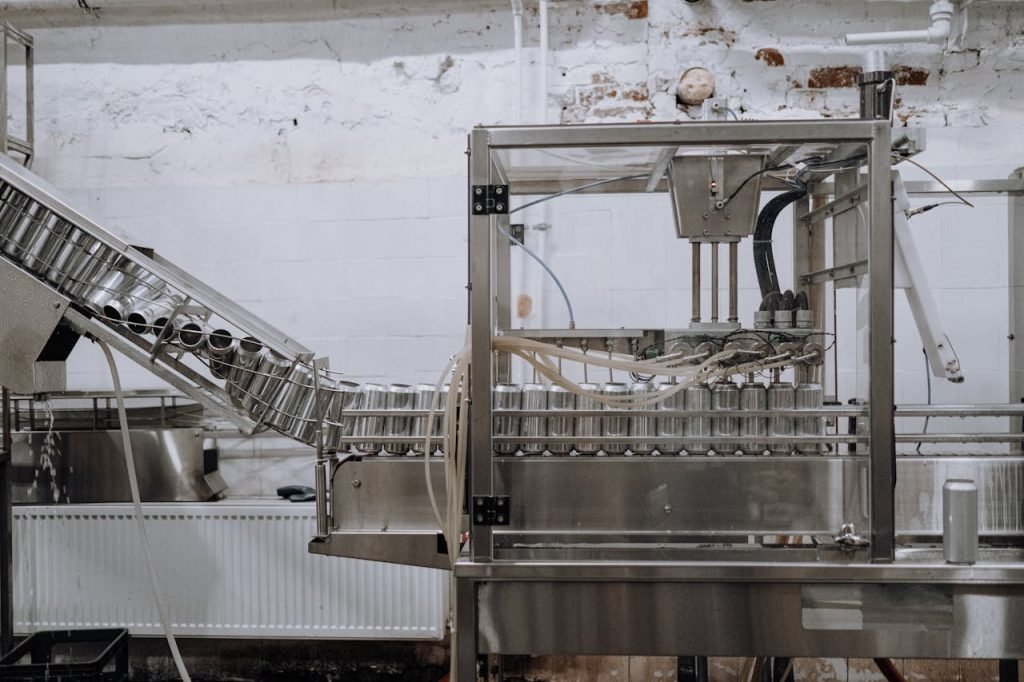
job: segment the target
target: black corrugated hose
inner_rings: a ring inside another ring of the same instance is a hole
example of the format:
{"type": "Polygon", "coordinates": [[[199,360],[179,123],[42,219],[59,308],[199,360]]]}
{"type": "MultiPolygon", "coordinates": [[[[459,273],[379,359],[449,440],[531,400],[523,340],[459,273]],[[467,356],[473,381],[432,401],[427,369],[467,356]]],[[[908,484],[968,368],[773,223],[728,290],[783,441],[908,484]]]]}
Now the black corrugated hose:
{"type": "Polygon", "coordinates": [[[789,191],[778,196],[769,201],[759,213],[753,238],[753,252],[755,268],[761,293],[763,299],[773,292],[780,293],[780,288],[777,275],[772,247],[772,234],[775,222],[780,214],[787,206],[804,197],[807,193],[806,187],[789,191]]]}

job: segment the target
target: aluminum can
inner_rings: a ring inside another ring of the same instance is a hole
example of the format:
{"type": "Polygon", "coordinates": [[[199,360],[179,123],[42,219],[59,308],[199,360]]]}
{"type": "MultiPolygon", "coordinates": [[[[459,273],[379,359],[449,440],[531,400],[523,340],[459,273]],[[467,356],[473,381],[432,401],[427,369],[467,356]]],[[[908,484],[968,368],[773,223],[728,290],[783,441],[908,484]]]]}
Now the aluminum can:
{"type": "MultiPolygon", "coordinates": [[[[784,382],[772,382],[767,389],[767,407],[769,411],[781,410],[792,411],[795,405],[795,389],[792,384],[784,382]]],[[[790,413],[783,416],[773,416],[768,419],[768,436],[773,437],[782,437],[794,435],[794,419],[790,413]]],[[[769,450],[774,454],[790,454],[793,449],[792,443],[779,442],[769,444],[769,450]]]]}
{"type": "MultiPolygon", "coordinates": [[[[692,384],[685,389],[684,403],[686,411],[706,411],[712,409],[712,392],[707,384],[692,384]]],[[[687,418],[686,429],[686,437],[712,437],[712,417],[693,416],[687,418]]],[[[694,442],[688,442],[685,448],[689,454],[698,455],[708,454],[709,448],[708,443],[694,442]]]]}
{"type": "MultiPolygon", "coordinates": [[[[577,417],[575,420],[574,433],[576,440],[574,449],[578,455],[597,455],[600,449],[600,443],[595,440],[579,440],[583,438],[589,439],[599,437],[601,433],[601,419],[597,417],[577,417]]],[[[602,410],[602,405],[593,398],[583,395],[576,395],[576,409],[582,411],[602,410]]],[[[581,383],[578,388],[593,393],[599,393],[601,389],[599,385],[592,383],[581,383]]]]}
{"type": "Polygon", "coordinates": [[[974,481],[959,479],[946,480],[943,486],[943,549],[946,562],[956,564],[974,564],[977,560],[979,537],[978,489],[974,481]]]}
{"type": "Polygon", "coordinates": [[[343,443],[342,439],[353,435],[356,421],[356,417],[346,414],[351,410],[356,410],[361,407],[363,397],[360,386],[356,383],[345,381],[337,381],[328,411],[328,421],[326,439],[326,447],[330,450],[341,452],[348,452],[351,448],[350,443],[343,443]]]}
{"type": "MultiPolygon", "coordinates": [[[[655,447],[653,443],[642,441],[643,438],[657,435],[657,418],[637,416],[638,417],[629,417],[629,435],[637,440],[631,441],[629,448],[632,454],[641,455],[653,454],[655,447]]],[[[650,397],[654,390],[654,386],[649,382],[634,382],[630,387],[630,395],[645,396],[650,397]]],[[[655,409],[654,404],[640,409],[649,410],[655,409]]]]}
{"type": "MultiPolygon", "coordinates": [[[[546,410],[548,406],[548,390],[543,384],[535,383],[523,384],[521,405],[523,410],[546,410]]],[[[535,437],[547,437],[548,421],[547,417],[536,417],[529,416],[521,418],[520,433],[524,438],[535,437]]],[[[546,449],[544,444],[535,442],[524,441],[520,446],[522,454],[529,455],[542,454],[546,449]]]]}
{"type": "MultiPolygon", "coordinates": [[[[564,437],[568,439],[564,442],[550,443],[547,449],[552,455],[568,455],[572,449],[572,439],[574,435],[574,417],[547,417],[548,435],[552,437],[564,437]]],[[[548,390],[548,407],[552,410],[576,410],[576,394],[557,384],[552,384],[548,390]]]]}
{"type": "MultiPolygon", "coordinates": [[[[356,444],[356,450],[365,454],[377,454],[382,448],[382,438],[384,434],[384,416],[360,416],[355,419],[354,435],[367,439],[356,444]]],[[[374,383],[367,383],[362,386],[362,410],[386,410],[387,396],[387,389],[382,385],[374,383]]]]}
{"type": "MultiPolygon", "coordinates": [[[[510,384],[498,384],[492,389],[493,397],[493,419],[494,425],[493,436],[519,436],[521,420],[520,416],[500,416],[501,411],[517,410],[521,409],[522,391],[520,385],[510,384]]],[[[501,454],[515,454],[517,450],[517,444],[510,442],[494,442],[494,452],[501,454]]]]}
{"type": "MultiPolygon", "coordinates": [[[[629,436],[629,418],[625,416],[607,416],[601,418],[601,434],[603,438],[623,438],[629,436]]],[[[629,388],[627,384],[619,382],[606,382],[601,389],[602,394],[611,397],[623,397],[629,394],[629,388]]],[[[625,453],[629,446],[624,442],[603,442],[601,448],[606,455],[620,455],[625,453]]],[[[604,409],[623,409],[621,408],[609,408],[604,409]]]]}
{"type": "MultiPolygon", "coordinates": [[[[796,410],[820,410],[823,406],[824,389],[820,384],[812,383],[804,383],[796,386],[794,402],[796,410]]],[[[794,417],[794,432],[796,436],[813,437],[823,438],[825,434],[825,418],[820,416],[812,416],[808,417],[794,417]]],[[[798,443],[796,449],[803,454],[819,454],[823,451],[822,443],[798,443]]]]}
{"type": "MultiPolygon", "coordinates": [[[[681,417],[666,417],[657,418],[657,432],[659,437],[684,437],[686,432],[685,426],[686,420],[681,417]]],[[[674,411],[679,412],[683,411],[685,403],[685,392],[681,390],[658,403],[657,409],[665,411],[674,411]]],[[[682,442],[676,443],[663,443],[658,445],[658,451],[666,455],[679,454],[684,448],[682,442]]],[[[664,381],[657,386],[659,392],[665,392],[677,387],[679,385],[664,381]]]]}
{"type": "MultiPolygon", "coordinates": [[[[416,394],[416,389],[409,385],[401,384],[391,384],[388,388],[386,407],[388,411],[405,412],[414,409],[416,394]]],[[[385,437],[408,437],[412,435],[412,418],[407,414],[385,417],[384,430],[385,437]]],[[[405,455],[411,450],[411,444],[407,442],[384,442],[384,454],[391,455],[405,455]]]]}
{"type": "MultiPolygon", "coordinates": [[[[767,418],[762,417],[741,417],[740,424],[741,449],[744,453],[752,455],[763,455],[767,449],[766,444],[758,439],[768,435],[767,418]]],[[[767,407],[767,389],[764,384],[755,382],[743,383],[740,389],[740,411],[765,411],[767,407]]]]}
{"type": "MultiPolygon", "coordinates": [[[[722,412],[730,416],[715,416],[713,420],[712,435],[717,438],[737,438],[739,434],[739,419],[736,415],[739,409],[740,403],[739,389],[738,385],[731,382],[716,383],[712,389],[712,409],[718,412],[722,412]]],[[[734,454],[739,448],[738,440],[731,440],[716,444],[713,449],[719,454],[726,455],[734,454]]]]}

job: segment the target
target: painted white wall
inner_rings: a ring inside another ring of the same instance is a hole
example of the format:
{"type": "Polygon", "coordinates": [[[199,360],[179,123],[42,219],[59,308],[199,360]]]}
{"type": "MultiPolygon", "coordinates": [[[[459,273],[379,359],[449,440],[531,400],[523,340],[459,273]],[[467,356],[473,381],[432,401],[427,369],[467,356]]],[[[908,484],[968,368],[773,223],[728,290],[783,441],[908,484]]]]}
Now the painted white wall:
{"type": "MultiPolygon", "coordinates": [[[[449,354],[461,346],[465,313],[465,134],[474,125],[512,123],[515,105],[511,10],[506,2],[490,1],[320,3],[289,0],[276,3],[196,5],[187,8],[7,13],[36,36],[37,171],[75,196],[83,209],[120,234],[154,248],[326,356],[355,380],[434,380],[449,354]]],[[[566,123],[688,119],[700,113],[677,108],[673,86],[684,68],[703,65],[716,75],[718,94],[737,98],[743,116],[763,119],[855,116],[857,89],[833,86],[843,67],[860,65],[864,51],[841,44],[846,31],[917,27],[923,15],[921,3],[716,1],[584,2],[553,1],[548,103],[552,118],[566,123]],[[785,64],[769,66],[763,49],[776,49],[785,64]]],[[[917,84],[900,87],[896,114],[902,123],[930,128],[930,149],[919,159],[947,178],[1003,177],[1024,162],[1024,10],[1018,4],[975,2],[963,47],[946,53],[934,46],[899,47],[890,57],[917,84]]],[[[688,315],[689,248],[674,238],[667,200],[663,197],[568,198],[553,209],[547,254],[574,296],[580,325],[683,325],[688,315]]],[[[947,206],[912,220],[944,319],[969,379],[961,387],[935,382],[936,401],[1004,400],[1006,391],[1006,200],[986,197],[973,211],[947,206]]],[[[897,400],[923,401],[923,362],[907,308],[897,299],[897,400]]],[[[70,382],[75,388],[106,387],[109,381],[100,354],[84,345],[72,357],[70,382]]],[[[537,7],[526,4],[527,112],[536,109],[537,7]]],[[[741,314],[748,321],[756,298],[752,271],[742,276],[741,314]]],[[[561,305],[545,283],[545,323],[561,322],[561,305]]],[[[130,387],[159,385],[140,369],[126,373],[130,387]]],[[[741,252],[741,265],[750,262],[748,243],[741,252]]]]}

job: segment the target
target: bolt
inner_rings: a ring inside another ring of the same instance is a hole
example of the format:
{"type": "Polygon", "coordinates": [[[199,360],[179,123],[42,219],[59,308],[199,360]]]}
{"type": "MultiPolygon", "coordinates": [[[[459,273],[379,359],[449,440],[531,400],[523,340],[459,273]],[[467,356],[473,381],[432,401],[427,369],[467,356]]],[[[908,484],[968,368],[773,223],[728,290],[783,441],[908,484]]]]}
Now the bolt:
{"type": "Polygon", "coordinates": [[[357,479],[353,479],[351,483],[353,488],[357,488],[361,487],[361,480],[357,479]]]}
{"type": "Polygon", "coordinates": [[[52,304],[55,309],[59,309],[61,306],[61,302],[59,301],[54,301],[52,304]]]}
{"type": "Polygon", "coordinates": [[[497,195],[501,195],[503,194],[503,190],[501,186],[495,188],[494,193],[497,195]]]}
{"type": "Polygon", "coordinates": [[[709,219],[709,214],[710,213],[706,212],[704,214],[703,212],[703,217],[705,220],[709,219]]]}
{"type": "Polygon", "coordinates": [[[483,205],[479,203],[478,203],[474,205],[474,210],[478,212],[482,212],[483,210],[483,205]]]}
{"type": "Polygon", "coordinates": [[[478,524],[479,523],[483,523],[484,519],[484,518],[483,514],[477,514],[475,518],[478,524]]]}
{"type": "Polygon", "coordinates": [[[481,507],[482,507],[484,503],[482,498],[477,498],[475,502],[476,506],[481,507]]]}
{"type": "Polygon", "coordinates": [[[504,519],[505,520],[503,515],[499,515],[496,520],[500,523],[504,523],[504,519]]]}
{"type": "Polygon", "coordinates": [[[474,190],[475,194],[479,196],[482,195],[483,190],[482,189],[481,187],[475,187],[474,190]]]}
{"type": "Polygon", "coordinates": [[[666,514],[670,514],[672,512],[672,508],[670,504],[666,504],[663,509],[666,514]]]}
{"type": "Polygon", "coordinates": [[[498,203],[494,206],[498,212],[500,212],[504,210],[504,206],[502,203],[498,203]]]}

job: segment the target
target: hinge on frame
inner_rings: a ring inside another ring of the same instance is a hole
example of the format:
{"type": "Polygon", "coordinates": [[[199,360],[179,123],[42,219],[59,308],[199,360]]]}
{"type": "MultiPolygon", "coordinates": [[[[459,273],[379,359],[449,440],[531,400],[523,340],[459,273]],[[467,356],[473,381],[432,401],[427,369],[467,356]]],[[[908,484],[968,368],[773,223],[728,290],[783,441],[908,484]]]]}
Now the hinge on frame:
{"type": "Polygon", "coordinates": [[[473,185],[472,190],[472,215],[501,215],[508,214],[508,185],[473,185]]]}
{"type": "Polygon", "coordinates": [[[509,526],[510,498],[507,496],[474,496],[473,501],[473,512],[472,516],[474,525],[483,526],[509,526]]]}

